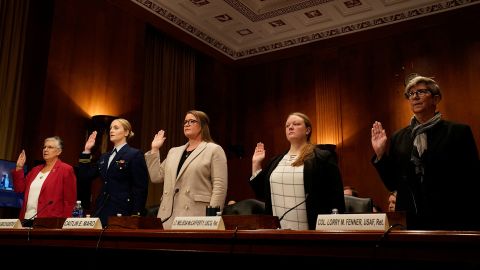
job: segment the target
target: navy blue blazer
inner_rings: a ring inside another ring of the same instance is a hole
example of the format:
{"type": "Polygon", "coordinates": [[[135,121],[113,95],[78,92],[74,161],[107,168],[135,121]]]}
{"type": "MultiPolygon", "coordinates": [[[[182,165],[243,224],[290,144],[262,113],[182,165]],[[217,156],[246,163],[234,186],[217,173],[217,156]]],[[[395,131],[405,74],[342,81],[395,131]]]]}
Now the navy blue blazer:
{"type": "Polygon", "coordinates": [[[140,215],[145,213],[145,207],[148,191],[148,172],[143,153],[139,150],[131,147],[128,144],[123,146],[115,156],[107,170],[109,159],[111,152],[102,154],[102,155],[96,164],[91,164],[91,154],[80,154],[80,161],[78,169],[78,181],[90,181],[99,176],[102,178],[102,185],[101,192],[97,198],[93,215],[100,218],[103,226],[107,225],[108,217],[120,214],[124,216],[135,215],[140,215]]]}

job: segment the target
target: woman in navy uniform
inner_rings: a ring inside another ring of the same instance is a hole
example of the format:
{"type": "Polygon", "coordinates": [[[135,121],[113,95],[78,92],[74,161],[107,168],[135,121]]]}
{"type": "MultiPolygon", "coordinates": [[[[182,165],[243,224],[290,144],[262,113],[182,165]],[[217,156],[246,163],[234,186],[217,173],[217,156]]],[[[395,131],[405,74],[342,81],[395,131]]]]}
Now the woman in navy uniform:
{"type": "Polygon", "coordinates": [[[110,140],[114,145],[112,151],[103,154],[94,166],[91,162],[91,149],[95,145],[96,131],[92,132],[87,141],[83,152],[81,153],[78,174],[79,181],[90,181],[99,175],[102,180],[101,194],[97,197],[94,211],[92,212],[94,217],[99,217],[103,226],[107,226],[108,216],[124,215],[140,215],[144,213],[148,190],[148,173],[143,153],[138,149],[130,147],[126,141],[134,135],[130,123],[125,119],[119,118],[111,122],[110,129],[110,140]]]}

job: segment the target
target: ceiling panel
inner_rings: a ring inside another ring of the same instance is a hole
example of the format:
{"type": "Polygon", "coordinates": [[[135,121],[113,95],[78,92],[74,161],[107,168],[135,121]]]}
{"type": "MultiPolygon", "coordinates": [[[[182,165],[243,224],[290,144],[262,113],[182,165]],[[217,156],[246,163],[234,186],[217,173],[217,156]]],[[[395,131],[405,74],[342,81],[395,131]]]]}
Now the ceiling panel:
{"type": "Polygon", "coordinates": [[[241,59],[291,47],[298,46],[321,40],[357,32],[447,11],[478,4],[476,0],[466,1],[436,0],[288,0],[129,0],[156,15],[159,19],[167,22],[194,37],[233,60],[241,59]]]}

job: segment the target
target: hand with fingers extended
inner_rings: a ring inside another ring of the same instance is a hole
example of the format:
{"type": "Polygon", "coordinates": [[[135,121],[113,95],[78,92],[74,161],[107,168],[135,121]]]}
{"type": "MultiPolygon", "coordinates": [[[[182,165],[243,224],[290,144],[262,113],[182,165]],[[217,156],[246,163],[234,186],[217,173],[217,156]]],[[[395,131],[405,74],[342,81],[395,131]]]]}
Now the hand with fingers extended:
{"type": "Polygon", "coordinates": [[[252,175],[257,171],[261,169],[261,164],[262,162],[265,158],[265,153],[266,153],[263,142],[262,144],[261,142],[257,143],[254,153],[252,157],[252,175]]]}
{"type": "Polygon", "coordinates": [[[158,153],[163,144],[166,139],[164,130],[160,130],[157,134],[155,134],[153,141],[152,139],[151,148],[151,153],[158,153]]]}
{"type": "Polygon", "coordinates": [[[23,151],[20,153],[16,163],[16,168],[17,172],[18,170],[22,170],[24,166],[26,161],[26,157],[25,150],[21,150],[23,151]]]}
{"type": "Polygon", "coordinates": [[[384,154],[386,150],[387,137],[386,134],[385,130],[383,128],[381,123],[377,121],[375,121],[372,127],[371,132],[371,141],[372,147],[376,155],[377,160],[380,160],[384,154]]]}
{"type": "Polygon", "coordinates": [[[84,151],[84,153],[91,153],[91,150],[95,144],[96,134],[97,136],[97,131],[93,131],[90,135],[85,144],[84,151]]]}

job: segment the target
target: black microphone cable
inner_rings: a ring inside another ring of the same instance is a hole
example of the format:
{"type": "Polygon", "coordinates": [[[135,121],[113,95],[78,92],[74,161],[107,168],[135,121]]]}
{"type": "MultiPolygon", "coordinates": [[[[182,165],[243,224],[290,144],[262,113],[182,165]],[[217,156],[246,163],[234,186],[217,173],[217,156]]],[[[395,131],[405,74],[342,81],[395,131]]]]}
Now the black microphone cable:
{"type": "Polygon", "coordinates": [[[106,194],[105,199],[103,201],[101,206],[97,208],[97,209],[92,217],[98,217],[98,216],[105,206],[110,198],[110,194],[106,194]]]}
{"type": "Polygon", "coordinates": [[[31,227],[27,227],[27,242],[31,241],[30,240],[30,233],[33,228],[33,226],[31,227]]]}
{"type": "Polygon", "coordinates": [[[279,229],[281,229],[281,227],[280,223],[286,215],[286,214],[295,209],[299,206],[307,201],[308,197],[309,194],[307,193],[304,200],[303,200],[299,203],[286,211],[279,219],[279,223],[280,227],[279,229]]]}
{"type": "Polygon", "coordinates": [[[406,228],[403,224],[397,223],[390,225],[388,229],[384,231],[384,232],[378,241],[376,245],[376,248],[378,248],[382,245],[384,241],[389,240],[387,239],[389,235],[394,228],[399,227],[402,229],[406,229],[406,228]]]}
{"type": "Polygon", "coordinates": [[[236,243],[238,230],[238,224],[235,228],[235,229],[232,235],[231,241],[230,250],[229,254],[232,255],[233,255],[234,249],[236,243]]]}
{"type": "Polygon", "coordinates": [[[50,200],[47,204],[34,215],[28,219],[24,220],[21,223],[23,228],[27,223],[29,224],[27,234],[27,240],[29,243],[30,239],[30,235],[31,231],[33,228],[33,224],[34,220],[38,215],[40,213],[44,211],[49,205],[53,204],[53,200],[50,200]],[[31,226],[30,224],[31,222],[31,226]]]}
{"type": "Polygon", "coordinates": [[[381,247],[387,242],[388,238],[388,237],[393,229],[398,227],[402,229],[406,229],[405,225],[398,223],[396,223],[391,225],[390,224],[389,228],[384,231],[379,239],[375,243],[373,247],[372,252],[371,259],[367,265],[368,266],[372,266],[374,269],[376,265],[378,255],[378,251],[379,253],[381,247]]]}
{"type": "Polygon", "coordinates": [[[103,234],[107,228],[108,227],[108,223],[101,231],[99,235],[99,238],[98,238],[95,251],[98,251],[100,246],[101,239],[103,234]]]}
{"type": "Polygon", "coordinates": [[[33,227],[33,223],[34,219],[38,216],[38,214],[42,213],[46,208],[52,204],[53,204],[53,200],[50,200],[45,206],[38,211],[31,217],[27,219],[24,219],[21,223],[22,227],[33,227]],[[28,226],[25,225],[29,224],[28,225],[28,226]]]}
{"type": "Polygon", "coordinates": [[[101,252],[100,251],[100,245],[102,237],[104,233],[108,227],[108,223],[105,227],[104,226],[100,232],[96,245],[94,254],[89,259],[90,261],[91,259],[93,263],[96,263],[102,260],[101,256],[102,256],[101,252]]]}
{"type": "Polygon", "coordinates": [[[176,194],[179,192],[179,188],[176,188],[174,192],[174,194],[172,200],[171,212],[169,216],[164,220],[161,221],[162,224],[166,222],[166,221],[170,219],[173,214],[174,206],[174,202],[176,194]]]}

